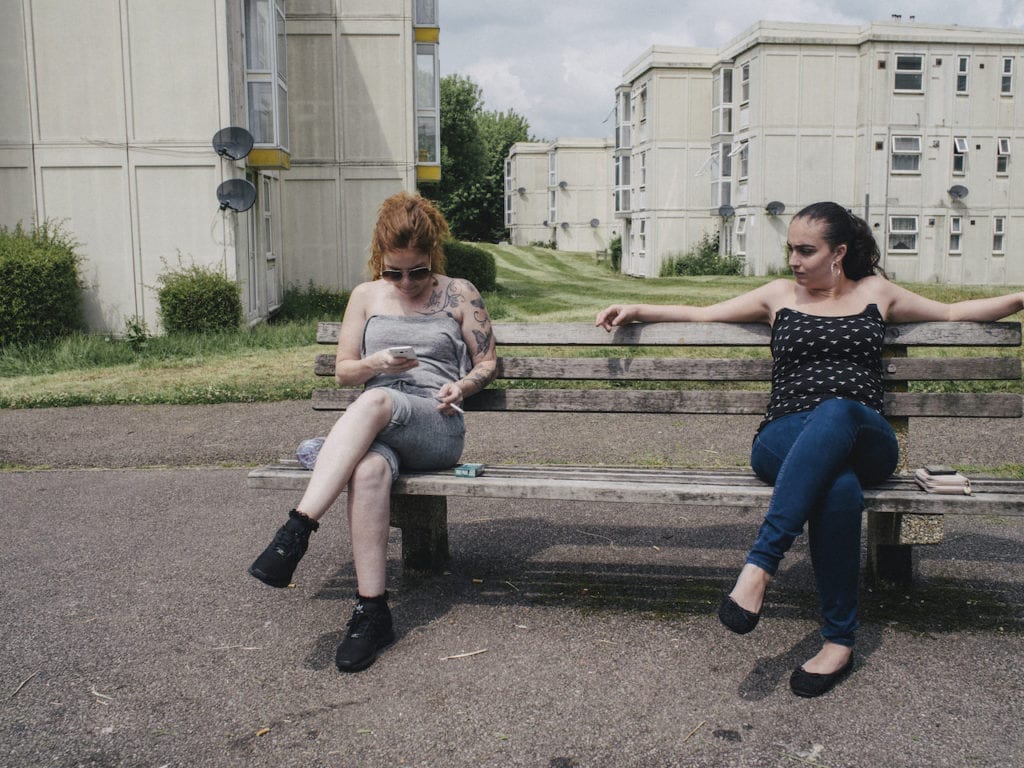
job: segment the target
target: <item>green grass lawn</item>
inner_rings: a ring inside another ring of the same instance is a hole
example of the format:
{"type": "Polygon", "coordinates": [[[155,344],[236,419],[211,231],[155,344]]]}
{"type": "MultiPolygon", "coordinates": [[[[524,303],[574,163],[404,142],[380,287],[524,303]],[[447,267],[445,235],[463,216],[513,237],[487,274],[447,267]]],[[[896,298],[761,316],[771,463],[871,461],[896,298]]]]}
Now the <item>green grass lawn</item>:
{"type": "MultiPolygon", "coordinates": [[[[0,409],[94,404],[251,402],[306,398],[324,382],[313,375],[311,362],[317,351],[314,321],[303,323],[271,324],[236,333],[202,337],[153,337],[140,346],[101,335],[77,335],[53,344],[0,351],[0,409]]],[[[592,254],[561,252],[534,247],[484,245],[497,261],[498,290],[484,296],[493,320],[529,322],[592,321],[597,311],[614,302],[682,303],[704,305],[737,295],[772,278],[708,277],[637,279],[613,273],[605,262],[596,263],[592,254]]],[[[1012,288],[964,288],[915,284],[914,291],[945,301],[1004,293],[1012,288]]]]}

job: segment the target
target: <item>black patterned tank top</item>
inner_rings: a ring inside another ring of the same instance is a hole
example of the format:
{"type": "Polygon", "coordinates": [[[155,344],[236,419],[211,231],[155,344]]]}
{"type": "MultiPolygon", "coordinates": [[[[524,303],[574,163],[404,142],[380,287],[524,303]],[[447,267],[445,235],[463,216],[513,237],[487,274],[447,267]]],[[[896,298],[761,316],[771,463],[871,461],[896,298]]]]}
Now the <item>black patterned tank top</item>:
{"type": "Polygon", "coordinates": [[[837,317],[809,315],[789,308],[778,310],[772,330],[771,345],[773,359],[772,390],[767,413],[761,426],[784,415],[811,410],[826,399],[845,398],[857,401],[881,413],[884,405],[884,392],[882,380],[882,349],[885,333],[885,323],[875,304],[869,304],[861,314],[837,317]]]}

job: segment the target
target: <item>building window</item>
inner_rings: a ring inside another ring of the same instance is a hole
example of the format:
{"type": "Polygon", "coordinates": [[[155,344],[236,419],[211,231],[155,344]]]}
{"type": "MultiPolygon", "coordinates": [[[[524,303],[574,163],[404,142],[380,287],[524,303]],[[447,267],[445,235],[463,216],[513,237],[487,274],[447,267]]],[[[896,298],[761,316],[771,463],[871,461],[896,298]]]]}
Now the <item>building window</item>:
{"type": "Polygon", "coordinates": [[[733,145],[729,143],[722,143],[712,154],[711,159],[713,163],[712,182],[712,206],[716,208],[725,205],[731,204],[731,192],[732,160],[733,153],[731,149],[733,145]]]}
{"type": "Polygon", "coordinates": [[[921,140],[921,136],[893,136],[892,141],[892,173],[920,173],[921,140]]]}
{"type": "Polygon", "coordinates": [[[735,253],[741,255],[746,254],[746,234],[747,216],[739,216],[736,218],[735,241],[735,253]]]}
{"type": "Polygon", "coordinates": [[[627,155],[622,155],[615,158],[615,182],[616,186],[615,201],[615,208],[616,212],[624,212],[630,210],[630,168],[631,158],[627,155]]]}
{"type": "Polygon", "coordinates": [[[1005,252],[1005,236],[1006,232],[1005,227],[1006,218],[1001,216],[997,216],[993,218],[993,242],[992,251],[996,254],[1001,254],[1005,252]]]}
{"type": "Polygon", "coordinates": [[[514,185],[513,168],[511,159],[506,159],[505,164],[505,225],[508,229],[512,224],[512,190],[514,185]]]}
{"type": "Polygon", "coordinates": [[[912,54],[896,54],[896,62],[894,84],[894,90],[898,92],[923,92],[923,56],[912,54]]]}
{"type": "Polygon", "coordinates": [[[646,253],[646,219],[638,219],[638,237],[639,253],[642,255],[646,253]]]}
{"type": "Polygon", "coordinates": [[[962,247],[961,243],[962,235],[962,217],[958,216],[951,216],[949,220],[949,254],[958,254],[962,252],[962,247]]]}
{"type": "Polygon", "coordinates": [[[888,251],[917,252],[918,216],[890,216],[889,221],[889,234],[888,251]]]}
{"type": "Polygon", "coordinates": [[[628,93],[623,92],[617,101],[616,108],[617,117],[616,120],[616,149],[627,149],[631,148],[631,102],[628,93]]]}
{"type": "Polygon", "coordinates": [[[249,129],[256,145],[276,147],[287,150],[289,143],[288,116],[287,65],[284,9],[282,0],[244,0],[245,68],[246,94],[249,129]]]}
{"type": "Polygon", "coordinates": [[[750,63],[744,63],[741,68],[740,97],[740,104],[743,105],[749,103],[750,89],[750,63]]]}
{"type": "Polygon", "coordinates": [[[739,180],[744,180],[748,178],[749,174],[749,142],[744,141],[737,144],[731,152],[731,156],[738,156],[738,176],[739,180]]]}
{"type": "Polygon", "coordinates": [[[997,159],[996,170],[998,175],[1008,175],[1008,166],[1010,154],[1010,141],[1009,137],[1001,137],[997,139],[997,159]]]}
{"type": "Polygon", "coordinates": [[[965,94],[968,92],[969,78],[969,68],[970,56],[959,56],[957,59],[956,94],[965,94]]]}
{"type": "Polygon", "coordinates": [[[639,153],[639,187],[642,189],[646,187],[647,179],[647,166],[646,159],[647,151],[639,153]]]}
{"type": "Polygon", "coordinates": [[[556,225],[557,219],[556,191],[552,189],[549,193],[549,213],[548,224],[553,227],[556,225]]]}
{"type": "Polygon", "coordinates": [[[440,142],[439,75],[438,45],[433,43],[416,43],[416,67],[415,94],[417,142],[417,164],[440,164],[440,142]]]}
{"type": "Polygon", "coordinates": [[[713,115],[712,135],[732,133],[733,129],[732,118],[733,108],[733,69],[726,68],[721,70],[714,75],[713,82],[713,100],[712,104],[713,115]]]}
{"type": "Polygon", "coordinates": [[[647,119],[647,87],[645,85],[640,88],[637,99],[637,110],[640,123],[645,123],[647,119]]]}
{"type": "Polygon", "coordinates": [[[1006,95],[1012,95],[1013,58],[1003,58],[1002,73],[1000,89],[1001,94],[1006,95]]]}
{"type": "Polygon", "coordinates": [[[964,175],[966,171],[966,162],[968,146],[966,137],[954,137],[953,142],[953,166],[952,170],[954,175],[964,175]]]}
{"type": "Polygon", "coordinates": [[[414,26],[438,27],[438,23],[437,4],[436,0],[415,0],[414,17],[414,26]]]}
{"type": "MultiPolygon", "coordinates": [[[[556,172],[557,168],[556,159],[556,155],[553,151],[548,154],[548,187],[554,187],[557,183],[557,177],[556,172]]],[[[554,221],[554,217],[552,217],[552,221],[554,221]]]]}

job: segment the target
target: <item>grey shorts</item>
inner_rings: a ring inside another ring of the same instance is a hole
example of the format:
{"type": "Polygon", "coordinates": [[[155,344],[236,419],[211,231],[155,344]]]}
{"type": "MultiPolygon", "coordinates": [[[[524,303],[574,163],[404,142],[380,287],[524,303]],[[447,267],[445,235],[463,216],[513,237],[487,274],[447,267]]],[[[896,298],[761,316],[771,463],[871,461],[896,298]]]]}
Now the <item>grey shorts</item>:
{"type": "Polygon", "coordinates": [[[391,396],[392,415],[389,423],[378,435],[368,450],[380,454],[388,461],[394,479],[401,470],[426,471],[451,467],[458,463],[464,447],[465,424],[463,414],[444,415],[437,410],[438,403],[435,399],[413,395],[388,387],[380,387],[391,396]]]}

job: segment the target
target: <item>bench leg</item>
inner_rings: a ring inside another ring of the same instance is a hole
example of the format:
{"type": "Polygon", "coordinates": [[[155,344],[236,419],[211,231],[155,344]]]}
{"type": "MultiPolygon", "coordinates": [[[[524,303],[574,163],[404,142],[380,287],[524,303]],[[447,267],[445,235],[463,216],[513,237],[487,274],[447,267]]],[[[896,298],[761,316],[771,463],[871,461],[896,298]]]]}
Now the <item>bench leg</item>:
{"type": "Polygon", "coordinates": [[[446,496],[427,496],[393,495],[391,499],[391,525],[402,530],[402,569],[442,574],[447,566],[450,557],[448,542],[446,496]]]}
{"type": "Polygon", "coordinates": [[[944,533],[943,515],[894,514],[869,511],[867,517],[867,572],[869,580],[911,585],[916,575],[916,564],[913,551],[913,545],[936,544],[942,541],[944,533]]]}

